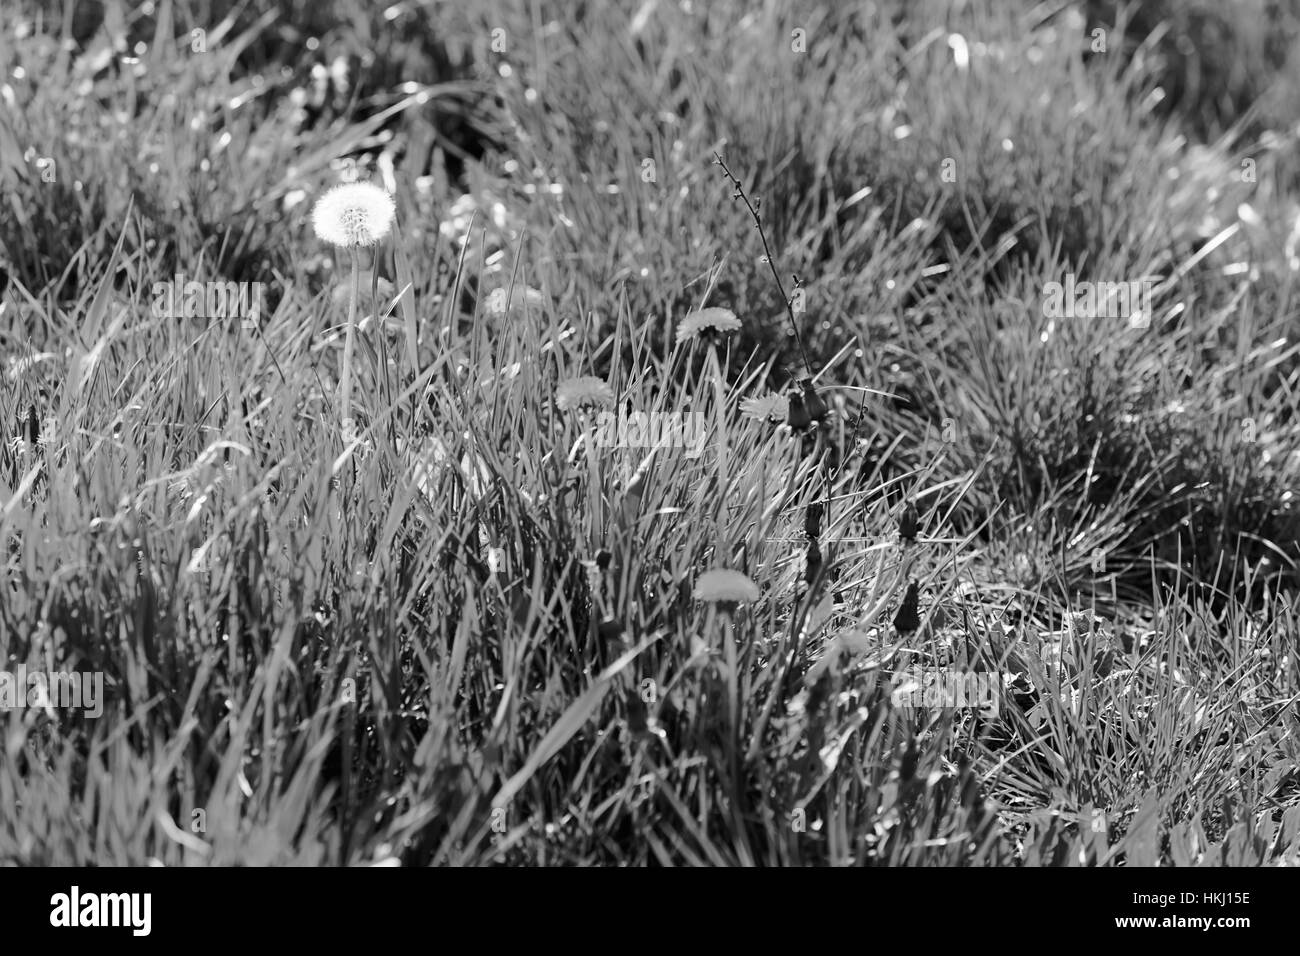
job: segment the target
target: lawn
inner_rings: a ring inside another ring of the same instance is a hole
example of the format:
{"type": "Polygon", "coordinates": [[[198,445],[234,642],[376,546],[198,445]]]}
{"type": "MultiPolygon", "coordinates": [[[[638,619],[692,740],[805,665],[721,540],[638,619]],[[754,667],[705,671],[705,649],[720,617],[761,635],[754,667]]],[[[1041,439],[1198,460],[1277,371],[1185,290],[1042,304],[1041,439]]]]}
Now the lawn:
{"type": "Polygon", "coordinates": [[[1064,4],[695,0],[593,3],[322,0],[5,0],[0,39],[0,863],[95,865],[1300,865],[1300,298],[1299,1],[1064,4]]]}

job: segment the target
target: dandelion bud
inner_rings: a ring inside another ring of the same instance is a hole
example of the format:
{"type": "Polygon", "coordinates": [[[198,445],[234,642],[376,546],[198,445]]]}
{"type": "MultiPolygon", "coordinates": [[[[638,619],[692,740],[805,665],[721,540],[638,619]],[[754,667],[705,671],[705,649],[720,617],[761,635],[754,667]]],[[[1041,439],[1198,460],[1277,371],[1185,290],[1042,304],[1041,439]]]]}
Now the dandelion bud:
{"type": "Polygon", "coordinates": [[[803,381],[803,400],[809,416],[812,421],[820,422],[828,415],[828,408],[825,402],[817,392],[811,379],[803,381]]]}
{"type": "Polygon", "coordinates": [[[805,406],[803,398],[796,392],[791,392],[789,396],[789,408],[787,422],[794,431],[801,432],[808,428],[813,420],[805,406]]]}
{"type": "Polygon", "coordinates": [[[805,582],[811,584],[815,580],[823,565],[823,557],[818,544],[815,540],[809,543],[806,556],[805,582]]]}
{"type": "Polygon", "coordinates": [[[901,634],[909,634],[918,630],[920,626],[919,609],[918,611],[919,588],[916,582],[912,581],[909,585],[902,603],[893,623],[897,631],[901,634]]]}
{"type": "Polygon", "coordinates": [[[903,511],[899,524],[899,531],[900,541],[910,544],[915,542],[917,534],[919,520],[917,512],[913,504],[909,501],[903,511]]]}
{"type": "Polygon", "coordinates": [[[829,698],[831,689],[830,669],[826,669],[821,671],[814,683],[809,688],[808,694],[805,704],[805,714],[815,715],[821,710],[829,698]]]}
{"type": "Polygon", "coordinates": [[[644,734],[649,730],[647,708],[637,692],[629,692],[626,697],[628,716],[628,728],[635,734],[644,734]]]}
{"type": "Polygon", "coordinates": [[[905,783],[909,782],[915,777],[919,762],[920,753],[914,742],[910,742],[900,761],[900,780],[905,783]]]}
{"type": "Polygon", "coordinates": [[[824,504],[821,502],[815,502],[810,504],[806,510],[804,528],[806,534],[811,538],[816,538],[820,536],[822,520],[824,512],[824,504]]]}

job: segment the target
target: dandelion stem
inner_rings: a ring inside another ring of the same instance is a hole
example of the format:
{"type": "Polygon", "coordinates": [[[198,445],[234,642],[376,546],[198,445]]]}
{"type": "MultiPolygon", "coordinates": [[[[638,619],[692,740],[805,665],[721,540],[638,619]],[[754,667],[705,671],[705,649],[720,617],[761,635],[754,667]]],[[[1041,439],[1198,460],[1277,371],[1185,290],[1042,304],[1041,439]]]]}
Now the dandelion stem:
{"type": "Polygon", "coordinates": [[[340,387],[341,395],[341,417],[345,444],[349,439],[349,432],[353,429],[351,413],[352,368],[355,339],[355,331],[359,286],[359,257],[356,247],[350,247],[352,273],[350,287],[348,316],[345,331],[345,343],[340,387]]]}
{"type": "Polygon", "coordinates": [[[725,427],[725,391],[723,374],[718,361],[716,342],[710,341],[709,350],[711,368],[714,387],[715,423],[717,434],[717,452],[715,461],[719,498],[715,546],[724,556],[724,560],[729,559],[731,550],[723,548],[722,536],[725,525],[725,510],[727,506],[728,474],[727,463],[728,451],[725,427]]]}

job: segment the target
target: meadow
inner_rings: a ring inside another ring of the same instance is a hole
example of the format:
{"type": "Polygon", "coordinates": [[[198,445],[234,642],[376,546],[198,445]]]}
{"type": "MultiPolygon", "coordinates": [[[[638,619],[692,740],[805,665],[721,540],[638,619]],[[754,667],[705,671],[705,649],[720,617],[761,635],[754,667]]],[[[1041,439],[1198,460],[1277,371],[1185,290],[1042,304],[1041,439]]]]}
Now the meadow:
{"type": "Polygon", "coordinates": [[[1300,267],[1299,4],[912,2],[838,4],[681,0],[593,3],[318,0],[2,0],[0,49],[0,863],[27,865],[699,865],[1152,866],[1300,864],[1300,362],[1293,285],[1300,267]],[[392,196],[393,221],[377,206],[312,215],[338,184],[367,184],[392,196]],[[349,245],[339,223],[375,233],[349,245]]]}

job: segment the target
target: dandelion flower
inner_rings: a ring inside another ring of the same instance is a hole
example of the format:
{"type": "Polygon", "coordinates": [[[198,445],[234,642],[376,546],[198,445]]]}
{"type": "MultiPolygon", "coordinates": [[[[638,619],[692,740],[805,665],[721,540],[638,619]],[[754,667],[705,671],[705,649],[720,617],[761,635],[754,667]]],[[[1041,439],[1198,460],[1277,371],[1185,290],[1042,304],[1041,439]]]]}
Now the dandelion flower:
{"type": "Polygon", "coordinates": [[[861,629],[852,628],[840,634],[838,638],[838,644],[842,650],[852,656],[860,656],[870,652],[881,643],[873,635],[861,629]]]}
{"type": "Polygon", "coordinates": [[[740,320],[730,309],[719,307],[710,307],[691,312],[679,323],[676,333],[677,344],[703,337],[709,338],[718,335],[727,334],[739,329],[742,324],[740,320]]]}
{"type": "Polygon", "coordinates": [[[545,295],[540,291],[529,287],[516,285],[511,291],[507,302],[507,289],[503,287],[492,290],[487,297],[487,307],[489,312],[499,315],[523,316],[529,313],[541,313],[545,304],[545,295]]]}
{"type": "Polygon", "coordinates": [[[744,573],[728,569],[715,569],[706,572],[697,580],[694,591],[694,597],[699,600],[732,604],[746,602],[751,603],[759,600],[760,594],[758,586],[744,573]]]}
{"type": "Polygon", "coordinates": [[[558,407],[564,411],[589,405],[609,407],[614,404],[615,398],[613,391],[609,385],[601,379],[593,376],[581,376],[561,382],[557,388],[556,399],[558,407]]]}
{"type": "Polygon", "coordinates": [[[392,226],[395,210],[394,200],[388,192],[370,183],[348,183],[333,187],[316,201],[312,214],[312,224],[317,236],[334,245],[349,248],[374,245],[386,237],[392,226]]]}
{"type": "Polygon", "coordinates": [[[781,422],[787,419],[789,412],[789,402],[786,397],[775,393],[770,393],[764,397],[743,399],[740,404],[740,410],[742,415],[753,420],[781,422]]]}
{"type": "Polygon", "coordinates": [[[340,417],[345,435],[344,444],[348,446],[347,436],[356,426],[351,414],[352,370],[357,305],[360,283],[359,248],[375,245],[385,237],[391,229],[395,213],[395,205],[392,196],[380,187],[367,183],[347,183],[332,188],[317,200],[312,212],[313,229],[320,238],[336,246],[347,249],[351,256],[351,281],[340,386],[340,417]]]}

